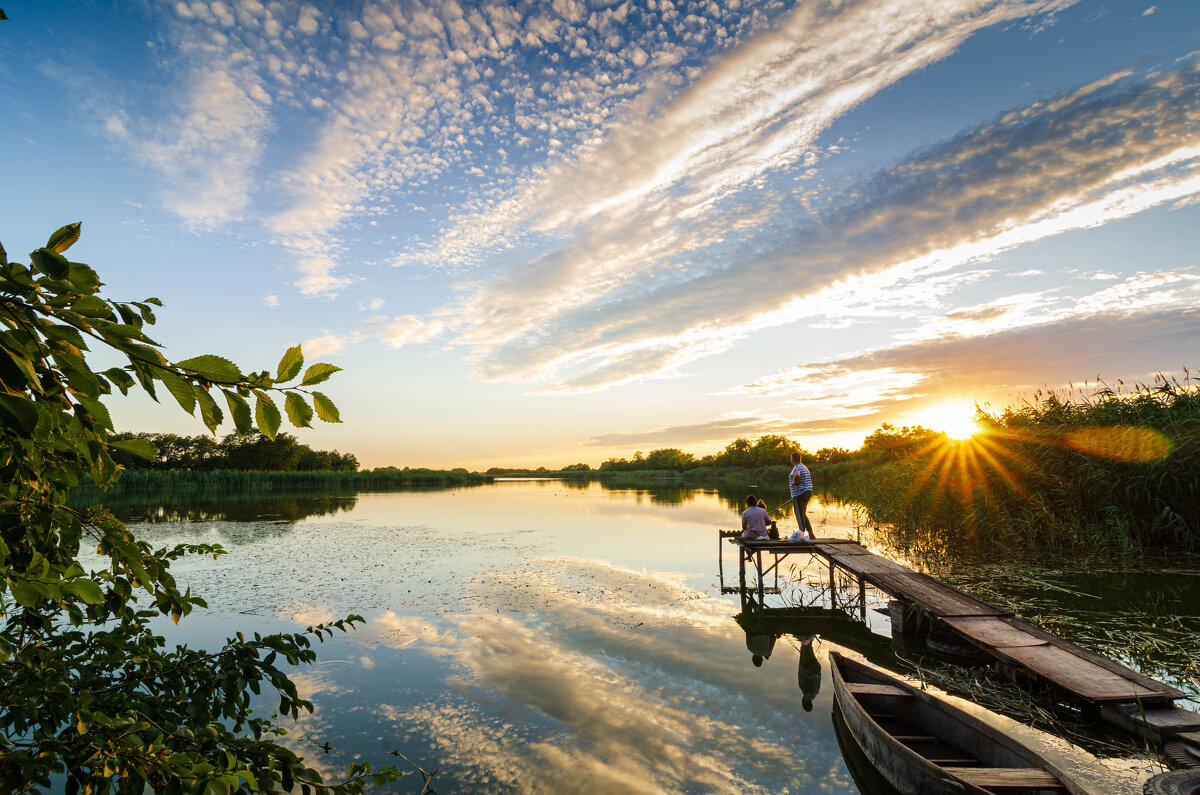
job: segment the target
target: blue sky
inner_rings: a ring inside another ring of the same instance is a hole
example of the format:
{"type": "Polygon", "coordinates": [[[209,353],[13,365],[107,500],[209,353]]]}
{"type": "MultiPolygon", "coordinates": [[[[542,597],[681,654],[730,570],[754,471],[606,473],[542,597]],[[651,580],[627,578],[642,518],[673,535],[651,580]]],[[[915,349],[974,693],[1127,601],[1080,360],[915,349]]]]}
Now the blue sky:
{"type": "MultiPolygon", "coordinates": [[[[536,3],[207,1],[202,2],[3,2],[4,212],[0,237],[11,256],[35,248],[59,225],[80,219],[85,233],[71,255],[99,269],[111,297],[164,299],[157,336],[176,357],[218,352],[253,370],[270,367],[289,344],[346,369],[329,386],[346,422],[298,434],[311,445],[355,452],[367,466],[567,465],[672,445],[706,453],[737,437],[784,432],[814,449],[831,443],[852,447],[882,422],[938,424],[978,400],[998,407],[1040,388],[1181,374],[1199,349],[1200,5],[1190,1],[944,0],[937,2],[629,2],[569,0],[536,3]]],[[[116,422],[129,430],[203,432],[176,409],[138,400],[113,403],[116,422]]]]}

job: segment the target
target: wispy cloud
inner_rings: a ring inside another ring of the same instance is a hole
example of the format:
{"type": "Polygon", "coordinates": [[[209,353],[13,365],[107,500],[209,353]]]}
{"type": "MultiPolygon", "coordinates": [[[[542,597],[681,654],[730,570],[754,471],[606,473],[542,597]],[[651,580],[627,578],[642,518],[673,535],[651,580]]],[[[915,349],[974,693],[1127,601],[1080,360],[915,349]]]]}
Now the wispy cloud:
{"type": "Polygon", "coordinates": [[[887,291],[899,284],[912,286],[940,273],[953,282],[955,268],[1048,236],[1100,225],[1200,192],[1200,94],[1195,61],[1170,70],[1137,76],[1119,74],[1054,99],[1009,112],[991,123],[921,153],[849,191],[818,223],[792,217],[780,243],[768,231],[726,248],[716,225],[691,228],[672,227],[649,238],[636,228],[579,235],[579,242],[480,283],[476,297],[466,304],[470,320],[459,341],[471,346],[478,371],[485,378],[550,382],[552,390],[580,391],[653,375],[674,374],[682,363],[728,347],[755,329],[826,316],[849,295],[862,299],[873,294],[884,307],[889,304],[887,291]],[[779,288],[764,294],[764,284],[779,288]]]}
{"type": "Polygon", "coordinates": [[[1200,311],[1174,308],[1165,310],[1089,313],[990,334],[933,337],[824,362],[813,362],[744,384],[734,391],[747,396],[817,398],[801,408],[817,415],[845,408],[839,399],[838,386],[854,379],[876,379],[887,373],[893,387],[866,414],[883,417],[896,410],[895,401],[915,399],[936,391],[935,400],[947,393],[970,395],[1014,395],[1046,386],[1054,388],[1099,377],[1104,379],[1149,380],[1158,372],[1178,372],[1182,367],[1195,365],[1187,359],[1200,341],[1200,311]],[[1160,352],[1150,357],[1146,351],[1160,352]]]}

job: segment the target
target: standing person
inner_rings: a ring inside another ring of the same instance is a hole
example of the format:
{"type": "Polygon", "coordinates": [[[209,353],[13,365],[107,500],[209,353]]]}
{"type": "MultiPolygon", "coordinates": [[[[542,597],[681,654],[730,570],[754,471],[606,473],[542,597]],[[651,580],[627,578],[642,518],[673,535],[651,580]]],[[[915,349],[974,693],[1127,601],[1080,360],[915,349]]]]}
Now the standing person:
{"type": "Polygon", "coordinates": [[[793,452],[790,459],[793,466],[790,476],[790,488],[793,505],[799,528],[791,540],[811,540],[814,535],[812,527],[806,513],[807,505],[812,496],[813,488],[810,471],[801,461],[801,453],[793,452]]]}
{"type": "Polygon", "coordinates": [[[756,496],[752,494],[747,496],[746,501],[747,508],[743,511],[741,518],[743,533],[741,538],[748,540],[767,540],[769,536],[767,525],[769,518],[767,511],[763,508],[758,507],[758,501],[756,496]]]}

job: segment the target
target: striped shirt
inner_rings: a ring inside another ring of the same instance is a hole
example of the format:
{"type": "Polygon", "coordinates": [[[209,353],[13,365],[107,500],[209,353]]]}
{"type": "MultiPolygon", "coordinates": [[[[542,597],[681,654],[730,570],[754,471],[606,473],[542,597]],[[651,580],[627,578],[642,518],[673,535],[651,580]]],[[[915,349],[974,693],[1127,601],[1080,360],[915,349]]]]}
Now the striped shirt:
{"type": "Polygon", "coordinates": [[[790,489],[791,496],[795,497],[807,492],[812,492],[813,490],[811,475],[806,466],[801,463],[796,465],[793,469],[789,477],[790,489]],[[799,484],[796,483],[796,475],[799,475],[799,484]]]}

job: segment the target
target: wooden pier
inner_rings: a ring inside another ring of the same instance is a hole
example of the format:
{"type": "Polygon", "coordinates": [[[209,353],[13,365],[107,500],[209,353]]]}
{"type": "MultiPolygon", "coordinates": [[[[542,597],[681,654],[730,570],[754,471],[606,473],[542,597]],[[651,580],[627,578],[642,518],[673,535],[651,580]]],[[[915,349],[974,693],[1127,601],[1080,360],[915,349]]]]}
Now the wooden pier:
{"type": "Polygon", "coordinates": [[[779,589],[764,587],[764,577],[777,574],[780,563],[792,554],[812,555],[828,563],[831,598],[836,601],[835,575],[840,571],[858,581],[858,607],[864,619],[866,610],[865,588],[867,583],[903,605],[907,614],[920,616],[925,626],[957,636],[964,644],[991,658],[997,670],[1018,683],[1050,686],[1079,709],[1160,743],[1177,735],[1186,738],[1200,731],[1200,714],[1173,706],[1175,701],[1186,697],[1181,691],[1025,622],[999,607],[873,553],[851,539],[818,539],[808,542],[746,541],[735,531],[720,531],[720,541],[727,540],[739,550],[739,589],[745,606],[764,608],[766,594],[779,589]],[[754,584],[747,584],[747,569],[751,567],[757,576],[754,584]]]}

